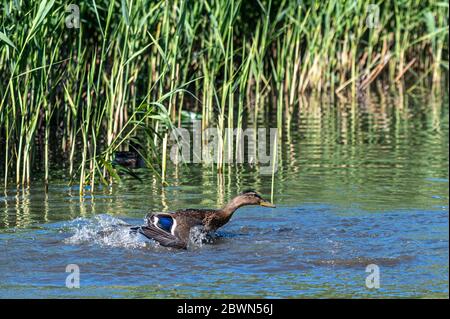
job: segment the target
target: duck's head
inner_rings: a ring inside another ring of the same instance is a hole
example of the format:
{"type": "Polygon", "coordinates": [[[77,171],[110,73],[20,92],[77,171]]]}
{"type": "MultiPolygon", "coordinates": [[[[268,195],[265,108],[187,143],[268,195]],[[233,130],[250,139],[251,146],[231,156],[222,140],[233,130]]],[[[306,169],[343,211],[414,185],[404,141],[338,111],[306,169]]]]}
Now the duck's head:
{"type": "Polygon", "coordinates": [[[275,206],[270,202],[262,198],[260,194],[259,194],[255,191],[251,190],[247,190],[232,199],[230,203],[227,206],[233,210],[246,205],[257,205],[261,206],[274,208],[275,206]]]}

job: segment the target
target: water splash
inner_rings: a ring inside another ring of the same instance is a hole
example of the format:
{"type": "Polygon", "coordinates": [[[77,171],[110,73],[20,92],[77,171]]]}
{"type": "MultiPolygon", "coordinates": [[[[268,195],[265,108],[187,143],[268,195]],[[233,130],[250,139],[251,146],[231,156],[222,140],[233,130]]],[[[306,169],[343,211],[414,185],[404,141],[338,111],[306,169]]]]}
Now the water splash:
{"type": "Polygon", "coordinates": [[[195,247],[201,247],[206,244],[210,244],[213,243],[213,238],[212,234],[210,234],[204,231],[203,227],[194,227],[190,230],[189,239],[190,239],[189,244],[190,247],[194,246],[195,247]]]}
{"type": "MultiPolygon", "coordinates": [[[[102,214],[91,218],[78,218],[72,221],[67,224],[69,231],[75,233],[70,237],[65,239],[64,243],[77,245],[84,244],[93,244],[105,247],[145,248],[146,247],[159,247],[160,245],[155,241],[146,238],[138,233],[134,233],[130,231],[130,225],[124,221],[106,214],[102,214]]],[[[214,242],[212,236],[204,231],[201,227],[193,227],[190,233],[189,247],[194,248],[199,248],[206,244],[214,242]]]]}
{"type": "Polygon", "coordinates": [[[148,247],[149,243],[139,234],[130,232],[130,225],[120,219],[105,214],[101,214],[91,218],[78,218],[72,221],[68,224],[70,230],[75,233],[70,237],[65,239],[64,242],[68,244],[94,244],[102,246],[111,247],[140,248],[148,247]]]}

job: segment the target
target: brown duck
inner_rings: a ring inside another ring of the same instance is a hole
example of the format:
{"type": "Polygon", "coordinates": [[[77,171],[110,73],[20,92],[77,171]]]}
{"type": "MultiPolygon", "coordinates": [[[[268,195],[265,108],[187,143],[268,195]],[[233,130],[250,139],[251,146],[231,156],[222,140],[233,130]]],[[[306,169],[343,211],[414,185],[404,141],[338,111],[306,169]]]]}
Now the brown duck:
{"type": "Polygon", "coordinates": [[[189,242],[190,231],[194,227],[198,226],[202,227],[204,232],[212,232],[216,230],[227,223],[238,208],[248,205],[258,205],[266,207],[275,207],[273,204],[265,200],[256,191],[245,191],[232,199],[226,206],[221,209],[216,210],[212,209],[187,209],[166,213],[149,213],[146,217],[147,224],[142,226],[133,228],[134,231],[137,231],[145,236],[158,242],[163,246],[186,249],[189,242]]]}

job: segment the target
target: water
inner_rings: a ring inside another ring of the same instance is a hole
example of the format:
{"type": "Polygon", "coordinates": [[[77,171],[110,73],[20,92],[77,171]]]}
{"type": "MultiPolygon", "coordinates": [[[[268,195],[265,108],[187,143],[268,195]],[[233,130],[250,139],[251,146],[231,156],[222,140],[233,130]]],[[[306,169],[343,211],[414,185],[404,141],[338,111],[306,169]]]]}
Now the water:
{"type": "Polygon", "coordinates": [[[80,199],[77,188],[67,188],[67,183],[54,172],[47,197],[37,180],[29,191],[10,189],[0,199],[0,298],[37,298],[105,297],[147,298],[160,297],[186,298],[193,297],[267,297],[271,298],[340,297],[448,297],[449,286],[448,143],[448,102],[389,100],[362,108],[349,105],[313,104],[294,110],[289,126],[285,128],[279,169],[275,177],[274,199],[278,208],[242,207],[227,225],[220,230],[213,244],[192,244],[187,251],[167,249],[128,232],[126,224],[139,225],[148,211],[167,211],[190,207],[219,207],[241,190],[253,188],[270,198],[271,176],[260,175],[256,166],[233,167],[231,173],[220,178],[214,170],[196,165],[169,169],[168,179],[170,186],[162,188],[156,179],[146,174],[143,184],[129,179],[109,189],[100,189],[80,199]],[[80,289],[66,288],[67,264],[78,264],[80,271],[80,289]],[[366,267],[371,264],[378,265],[380,274],[380,289],[369,289],[366,285],[366,267]]]}

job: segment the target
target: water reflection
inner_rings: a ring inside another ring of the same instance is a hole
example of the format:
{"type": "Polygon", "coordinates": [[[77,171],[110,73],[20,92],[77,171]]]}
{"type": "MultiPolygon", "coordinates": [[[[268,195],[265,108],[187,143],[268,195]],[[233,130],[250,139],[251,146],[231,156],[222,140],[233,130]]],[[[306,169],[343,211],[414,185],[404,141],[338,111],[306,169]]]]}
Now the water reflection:
{"type": "MultiPolygon", "coordinates": [[[[298,105],[286,114],[286,121],[278,145],[278,170],[275,176],[275,200],[282,204],[295,204],[301,202],[326,202],[366,210],[375,210],[411,207],[448,206],[448,101],[432,97],[425,99],[415,99],[409,96],[387,96],[379,97],[369,96],[364,105],[352,103],[331,103],[325,100],[301,99],[298,105]],[[444,179],[446,183],[431,182],[433,178],[444,179]]],[[[265,193],[270,193],[271,176],[261,175],[258,166],[245,164],[228,166],[224,174],[217,174],[213,167],[190,164],[186,165],[172,165],[168,173],[169,187],[162,187],[157,178],[142,172],[146,177],[144,182],[129,180],[120,185],[98,189],[93,193],[80,197],[76,187],[67,187],[64,181],[55,178],[47,196],[37,180],[31,189],[8,189],[0,199],[0,228],[25,228],[35,223],[43,223],[99,213],[119,213],[121,208],[127,213],[134,205],[136,214],[144,214],[143,208],[165,211],[187,205],[220,207],[236,193],[246,188],[253,188],[265,193]]],[[[276,126],[276,119],[271,119],[267,125],[261,117],[258,127],[276,126]]]]}

